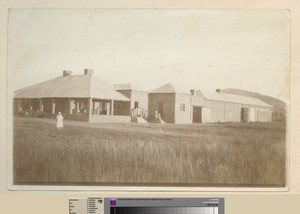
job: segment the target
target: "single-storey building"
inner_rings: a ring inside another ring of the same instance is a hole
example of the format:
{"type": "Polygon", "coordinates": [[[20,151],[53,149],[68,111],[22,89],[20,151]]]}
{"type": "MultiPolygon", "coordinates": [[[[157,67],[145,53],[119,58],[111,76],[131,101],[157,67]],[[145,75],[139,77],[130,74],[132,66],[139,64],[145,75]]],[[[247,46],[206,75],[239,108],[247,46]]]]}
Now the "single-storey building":
{"type": "Polygon", "coordinates": [[[156,111],[161,115],[162,120],[168,123],[182,123],[186,124],[193,123],[229,122],[271,122],[272,118],[272,106],[255,98],[241,96],[222,93],[220,89],[215,92],[208,92],[197,90],[190,90],[190,94],[185,92],[172,84],[169,83],[152,91],[149,95],[149,114],[150,120],[155,117],[156,111]]]}
{"type": "Polygon", "coordinates": [[[114,89],[125,96],[129,99],[130,99],[130,107],[131,111],[130,113],[131,117],[135,117],[136,116],[145,120],[147,120],[148,116],[148,98],[149,92],[146,91],[134,85],[130,84],[114,84],[114,89]]]}
{"type": "Polygon", "coordinates": [[[208,92],[197,90],[190,90],[190,92],[185,92],[173,84],[169,83],[162,86],[150,92],[141,89],[131,84],[118,84],[112,85],[93,74],[93,70],[89,69],[85,69],[83,75],[72,75],[72,71],[64,71],[62,76],[15,91],[13,100],[14,112],[15,114],[39,117],[54,118],[58,112],[62,113],[65,119],[92,122],[143,122],[152,121],[159,116],[159,121],[170,123],[182,124],[199,123],[222,122],[270,122],[272,119],[272,106],[257,99],[248,97],[226,94],[219,90],[212,92],[208,92]]]}
{"type": "Polygon", "coordinates": [[[57,113],[61,112],[65,119],[93,122],[115,122],[130,122],[130,99],[115,90],[114,91],[114,86],[92,74],[94,70],[85,69],[83,75],[72,75],[72,71],[63,71],[63,75],[59,77],[21,89],[14,92],[14,114],[27,114],[31,116],[39,116],[49,118],[54,118],[57,113]]]}
{"type": "Polygon", "coordinates": [[[271,122],[272,118],[272,106],[260,100],[255,98],[235,95],[223,93],[221,90],[218,89],[214,92],[209,92],[197,90],[191,90],[191,100],[193,108],[193,122],[197,123],[222,122],[271,122]]]}
{"type": "Polygon", "coordinates": [[[154,90],[149,93],[149,120],[153,120],[157,111],[160,115],[161,119],[167,123],[192,123],[191,104],[191,95],[178,88],[178,87],[170,83],[168,83],[154,90]]]}

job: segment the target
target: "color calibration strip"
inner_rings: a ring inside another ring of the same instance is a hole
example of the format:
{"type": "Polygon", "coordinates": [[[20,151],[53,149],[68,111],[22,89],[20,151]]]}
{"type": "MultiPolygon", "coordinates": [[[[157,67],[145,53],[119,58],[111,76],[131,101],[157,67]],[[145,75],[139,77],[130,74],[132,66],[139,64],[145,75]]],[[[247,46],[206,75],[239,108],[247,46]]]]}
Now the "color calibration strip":
{"type": "Polygon", "coordinates": [[[156,198],[104,198],[90,197],[86,199],[69,199],[69,214],[224,214],[224,198],[156,198]]]}
{"type": "Polygon", "coordinates": [[[218,207],[111,207],[110,214],[218,214],[218,207]]]}

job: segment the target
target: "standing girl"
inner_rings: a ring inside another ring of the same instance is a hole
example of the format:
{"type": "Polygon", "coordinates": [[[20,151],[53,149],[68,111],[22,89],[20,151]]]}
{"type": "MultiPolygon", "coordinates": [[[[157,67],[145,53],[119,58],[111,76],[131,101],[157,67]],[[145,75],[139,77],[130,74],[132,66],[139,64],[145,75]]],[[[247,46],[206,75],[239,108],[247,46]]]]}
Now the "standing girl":
{"type": "Polygon", "coordinates": [[[56,126],[57,130],[61,130],[63,127],[63,117],[61,113],[62,112],[58,112],[58,114],[56,118],[56,126]]]}

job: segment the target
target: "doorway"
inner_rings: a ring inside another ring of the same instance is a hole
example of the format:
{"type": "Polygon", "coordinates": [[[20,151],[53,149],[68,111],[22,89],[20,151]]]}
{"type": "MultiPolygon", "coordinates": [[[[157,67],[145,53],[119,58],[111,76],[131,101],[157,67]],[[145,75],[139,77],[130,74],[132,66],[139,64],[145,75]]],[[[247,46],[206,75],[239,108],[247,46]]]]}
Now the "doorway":
{"type": "Polygon", "coordinates": [[[201,111],[202,113],[202,108],[197,106],[193,106],[193,123],[201,123],[202,119],[202,116],[201,111]]]}
{"type": "Polygon", "coordinates": [[[134,108],[139,108],[139,102],[134,102],[134,108]]]}
{"type": "Polygon", "coordinates": [[[158,113],[162,116],[160,117],[163,117],[163,113],[164,105],[163,103],[159,103],[158,109],[158,113]]]}

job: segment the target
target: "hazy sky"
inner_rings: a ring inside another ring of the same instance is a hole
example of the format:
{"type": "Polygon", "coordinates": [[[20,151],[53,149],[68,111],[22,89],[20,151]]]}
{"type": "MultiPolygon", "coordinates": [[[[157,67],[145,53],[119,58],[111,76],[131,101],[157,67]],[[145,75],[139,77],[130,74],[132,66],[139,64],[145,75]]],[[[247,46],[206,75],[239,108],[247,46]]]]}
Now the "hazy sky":
{"type": "Polygon", "coordinates": [[[94,69],[96,75],[112,83],[132,83],[143,89],[151,90],[164,84],[170,82],[187,91],[191,88],[206,90],[214,90],[218,88],[238,88],[257,92],[283,99],[287,88],[290,65],[290,16],[288,11],[280,10],[137,10],[62,9],[15,9],[10,11],[9,24],[9,39],[8,62],[9,80],[13,89],[17,89],[62,75],[62,70],[71,70],[75,74],[82,74],[84,68],[94,69]]]}

